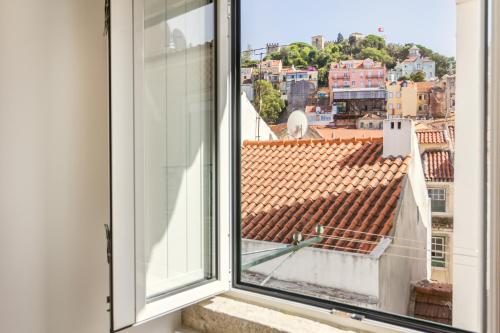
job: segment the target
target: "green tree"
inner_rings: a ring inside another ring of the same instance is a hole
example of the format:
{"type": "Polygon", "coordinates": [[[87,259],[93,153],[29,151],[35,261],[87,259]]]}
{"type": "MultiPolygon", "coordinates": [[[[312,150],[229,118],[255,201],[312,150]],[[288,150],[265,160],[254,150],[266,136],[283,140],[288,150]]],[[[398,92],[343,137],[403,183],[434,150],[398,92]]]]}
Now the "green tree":
{"type": "Polygon", "coordinates": [[[281,95],[279,91],[273,88],[270,82],[263,80],[257,80],[254,84],[255,97],[253,103],[255,107],[259,112],[261,117],[268,123],[273,123],[277,121],[282,111],[285,107],[285,102],[281,99],[281,95]]]}
{"type": "Polygon", "coordinates": [[[425,80],[425,76],[424,72],[420,71],[413,73],[410,75],[410,80],[414,81],[415,82],[421,82],[425,80]]]}
{"type": "Polygon", "coordinates": [[[437,53],[433,53],[430,57],[436,64],[435,68],[436,74],[436,76],[440,78],[446,74],[453,74],[455,71],[456,60],[452,57],[448,57],[441,55],[437,53]]]}
{"type": "Polygon", "coordinates": [[[322,87],[324,87],[328,86],[328,82],[329,68],[325,67],[323,67],[318,70],[318,85],[322,87]]]}
{"type": "Polygon", "coordinates": [[[369,47],[362,49],[359,55],[361,59],[371,58],[372,60],[381,62],[385,64],[394,62],[394,59],[388,54],[386,50],[380,50],[372,47],[369,47]]]}
{"type": "Polygon", "coordinates": [[[386,45],[385,39],[379,36],[373,35],[368,35],[360,41],[360,46],[362,49],[367,48],[375,48],[379,50],[385,49],[386,45]]]}
{"type": "Polygon", "coordinates": [[[339,32],[337,38],[336,43],[339,44],[343,42],[344,40],[344,39],[343,35],[339,32]]]}

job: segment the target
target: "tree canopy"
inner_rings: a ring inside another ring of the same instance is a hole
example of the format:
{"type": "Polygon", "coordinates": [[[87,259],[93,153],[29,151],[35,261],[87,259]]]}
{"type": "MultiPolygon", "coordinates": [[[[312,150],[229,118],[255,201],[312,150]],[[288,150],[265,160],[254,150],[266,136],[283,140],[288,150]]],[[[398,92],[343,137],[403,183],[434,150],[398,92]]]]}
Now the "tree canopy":
{"type": "Polygon", "coordinates": [[[260,111],[260,115],[266,123],[275,123],[278,119],[282,111],[285,107],[285,103],[281,98],[280,92],[272,87],[271,83],[265,80],[257,80],[254,84],[255,97],[253,103],[256,110],[260,111]]]}
{"type": "MultiPolygon", "coordinates": [[[[331,63],[343,60],[354,59],[362,60],[368,58],[381,62],[389,69],[394,68],[398,61],[402,61],[408,57],[409,51],[413,43],[400,44],[392,43],[387,44],[384,38],[376,35],[368,35],[363,38],[357,38],[351,35],[346,40],[340,32],[335,41],[327,42],[324,49],[320,50],[309,44],[302,42],[298,42],[282,47],[279,52],[275,52],[267,56],[266,59],[282,60],[284,66],[294,66],[299,69],[304,69],[308,67],[315,67],[319,72],[319,86],[328,86],[328,71],[331,63]]],[[[441,77],[446,74],[453,74],[455,71],[455,59],[452,57],[446,57],[422,45],[415,45],[419,48],[422,55],[430,58],[436,62],[436,76],[441,77]]],[[[246,60],[249,66],[255,65],[251,60],[246,60]]]]}

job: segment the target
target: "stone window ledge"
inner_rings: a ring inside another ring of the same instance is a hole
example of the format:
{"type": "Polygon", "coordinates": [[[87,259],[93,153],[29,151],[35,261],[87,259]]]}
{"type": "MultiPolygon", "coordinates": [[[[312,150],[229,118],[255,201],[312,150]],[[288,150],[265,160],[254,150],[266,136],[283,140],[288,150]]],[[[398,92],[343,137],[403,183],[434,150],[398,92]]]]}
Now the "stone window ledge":
{"type": "Polygon", "coordinates": [[[348,333],[361,332],[346,329],[342,329],[314,320],[291,314],[288,314],[280,311],[230,298],[226,296],[217,296],[193,305],[187,308],[182,311],[182,321],[183,325],[199,332],[240,333],[254,332],[275,333],[302,333],[306,332],[325,333],[348,333]]]}

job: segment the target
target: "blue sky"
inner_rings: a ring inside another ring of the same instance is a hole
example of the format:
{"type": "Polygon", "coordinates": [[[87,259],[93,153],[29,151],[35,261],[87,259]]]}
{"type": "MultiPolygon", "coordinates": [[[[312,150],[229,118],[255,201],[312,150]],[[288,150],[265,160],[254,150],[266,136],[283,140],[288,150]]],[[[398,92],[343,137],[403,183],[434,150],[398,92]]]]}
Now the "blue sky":
{"type": "Polygon", "coordinates": [[[339,31],[346,37],[352,32],[360,32],[364,34],[377,33],[377,27],[382,25],[387,42],[395,42],[399,43],[412,42],[426,46],[446,56],[455,56],[456,32],[456,19],[455,0],[418,0],[414,1],[402,0],[241,0],[242,6],[242,25],[241,30],[242,36],[241,45],[244,50],[250,45],[254,48],[263,47],[268,42],[278,42],[283,45],[295,41],[304,41],[310,43],[310,36],[321,34],[328,40],[335,40],[339,31]]]}

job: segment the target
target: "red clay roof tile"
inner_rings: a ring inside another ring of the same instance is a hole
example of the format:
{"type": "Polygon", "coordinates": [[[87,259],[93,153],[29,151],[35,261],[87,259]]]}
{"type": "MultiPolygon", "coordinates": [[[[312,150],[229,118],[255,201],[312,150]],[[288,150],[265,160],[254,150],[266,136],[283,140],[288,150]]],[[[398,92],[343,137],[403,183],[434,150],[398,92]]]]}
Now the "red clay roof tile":
{"type": "Polygon", "coordinates": [[[431,150],[425,151],[422,155],[422,163],[426,180],[426,181],[445,182],[454,182],[454,169],[450,151],[446,150],[431,150]]]}
{"type": "Polygon", "coordinates": [[[325,227],[326,239],[315,247],[367,254],[371,252],[383,235],[389,234],[393,226],[395,213],[401,191],[402,181],[406,173],[410,157],[400,157],[382,158],[382,139],[359,139],[357,140],[309,140],[244,142],[242,152],[242,232],[243,238],[286,243],[291,243],[294,232],[299,231],[307,238],[311,236],[315,225],[319,224],[325,227]],[[274,166],[288,164],[294,167],[278,168],[274,166]],[[254,190],[258,193],[247,193],[254,190]]]}

